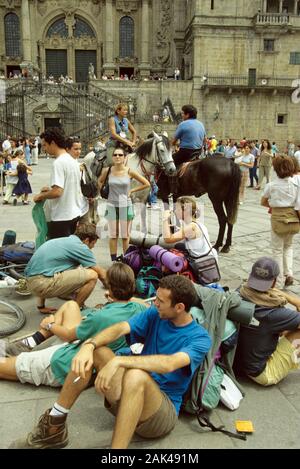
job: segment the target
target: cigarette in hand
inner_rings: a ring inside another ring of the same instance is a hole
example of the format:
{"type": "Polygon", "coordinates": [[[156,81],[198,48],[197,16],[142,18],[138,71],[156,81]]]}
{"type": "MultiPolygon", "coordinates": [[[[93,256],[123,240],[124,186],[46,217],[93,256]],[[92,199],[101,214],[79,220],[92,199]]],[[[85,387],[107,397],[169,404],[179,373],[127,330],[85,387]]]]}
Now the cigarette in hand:
{"type": "Polygon", "coordinates": [[[75,378],[73,382],[73,384],[77,383],[80,379],[82,377],[79,376],[75,378]]]}

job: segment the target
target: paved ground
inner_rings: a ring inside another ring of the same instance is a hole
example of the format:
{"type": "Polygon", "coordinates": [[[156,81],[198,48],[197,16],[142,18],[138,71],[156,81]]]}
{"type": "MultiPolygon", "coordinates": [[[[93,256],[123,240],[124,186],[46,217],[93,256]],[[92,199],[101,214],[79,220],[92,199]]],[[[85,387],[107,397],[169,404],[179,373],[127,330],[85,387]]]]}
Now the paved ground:
{"type": "MultiPolygon", "coordinates": [[[[300,397],[299,388],[300,372],[294,372],[279,385],[268,389],[264,389],[249,381],[242,382],[247,394],[237,411],[232,412],[221,406],[213,413],[213,422],[218,425],[224,424],[229,430],[233,430],[235,420],[253,420],[255,432],[244,442],[221,435],[201,430],[195,418],[182,415],[175,430],[163,440],[144,441],[135,436],[130,448],[157,449],[230,448],[299,448],[300,420],[300,397]]],[[[259,204],[260,194],[252,189],[247,189],[245,204],[240,207],[238,221],[234,230],[233,246],[230,254],[220,256],[220,262],[223,284],[235,288],[247,277],[252,264],[259,256],[270,254],[269,216],[259,204]]],[[[11,441],[22,436],[33,427],[39,415],[55,401],[58,392],[44,387],[37,388],[17,383],[0,382],[0,389],[0,448],[7,448],[11,441]]],[[[70,448],[103,448],[109,445],[114,419],[104,410],[101,398],[91,388],[81,396],[69,417],[70,448]]],[[[16,230],[18,241],[33,240],[35,231],[31,216],[31,206],[0,206],[0,240],[7,229],[16,230]]],[[[36,311],[33,297],[20,297],[7,290],[0,290],[0,295],[20,305],[26,313],[27,321],[25,326],[16,336],[25,334],[36,329],[42,316],[36,311]]],[[[51,160],[42,160],[39,166],[34,168],[32,183],[34,192],[48,183],[51,160]]],[[[216,239],[217,221],[208,200],[205,196],[202,200],[205,205],[205,221],[212,240],[216,239]]],[[[295,284],[291,290],[300,295],[300,236],[296,237],[295,244],[295,284]]],[[[107,240],[103,239],[97,246],[95,252],[99,261],[104,267],[109,265],[109,258],[107,240]]],[[[103,289],[98,286],[87,304],[92,305],[100,302],[103,298],[103,289]]],[[[52,300],[48,304],[57,305],[62,304],[59,300],[52,300]]],[[[158,212],[149,212],[149,216],[158,217],[158,212]]],[[[152,229],[158,226],[155,220],[151,225],[152,229]]]]}

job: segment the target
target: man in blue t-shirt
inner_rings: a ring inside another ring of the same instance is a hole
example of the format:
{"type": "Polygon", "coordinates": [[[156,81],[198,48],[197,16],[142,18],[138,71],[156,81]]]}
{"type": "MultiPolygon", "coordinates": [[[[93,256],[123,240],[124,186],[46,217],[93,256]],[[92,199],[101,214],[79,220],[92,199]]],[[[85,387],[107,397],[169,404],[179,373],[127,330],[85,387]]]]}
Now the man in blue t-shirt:
{"type": "Polygon", "coordinates": [[[197,157],[200,153],[206,133],[203,123],[197,120],[197,109],[191,105],[184,105],[182,108],[182,114],[183,122],[178,126],[172,144],[175,146],[180,140],[179,151],[173,155],[174,162],[176,167],[183,163],[190,161],[196,154],[197,157]]]}
{"type": "Polygon", "coordinates": [[[105,277],[106,271],[97,265],[92,250],[98,239],[95,225],[88,223],[82,223],[76,227],[75,234],[68,237],[50,240],[45,243],[34,253],[25,270],[25,274],[28,288],[34,295],[38,297],[37,306],[41,313],[49,313],[53,310],[45,307],[45,299],[59,297],[68,297],[74,293],[74,299],[81,307],[94,289],[98,278],[105,286],[105,277]]]}
{"type": "MultiPolygon", "coordinates": [[[[80,377],[79,383],[84,382],[94,366],[99,371],[95,383],[96,390],[104,394],[106,408],[117,417],[112,442],[112,448],[127,448],[134,432],[146,438],[156,438],[168,434],[176,424],[183,397],[189,386],[195,371],[201,364],[211,345],[211,340],[205,329],[198,325],[189,313],[191,306],[197,302],[197,296],[192,282],[185,277],[172,275],[164,278],[160,281],[154,306],[135,317],[111,327],[84,343],[72,363],[73,374],[80,377]],[[117,356],[104,345],[124,335],[129,336],[131,344],[138,342],[144,344],[141,356],[117,356]]],[[[65,403],[65,408],[60,407],[61,416],[57,416],[57,439],[65,430],[64,423],[69,409],[65,403]]],[[[52,426],[56,425],[52,419],[52,426]]]]}

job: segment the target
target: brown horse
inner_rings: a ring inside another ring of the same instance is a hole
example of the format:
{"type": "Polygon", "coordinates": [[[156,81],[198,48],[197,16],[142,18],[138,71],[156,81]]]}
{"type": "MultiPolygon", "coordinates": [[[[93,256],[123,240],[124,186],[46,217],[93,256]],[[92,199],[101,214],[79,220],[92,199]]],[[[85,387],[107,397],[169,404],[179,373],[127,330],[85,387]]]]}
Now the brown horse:
{"type": "MultiPolygon", "coordinates": [[[[198,197],[206,193],[213,204],[214,210],[218,218],[219,226],[219,231],[217,240],[214,247],[218,250],[223,244],[223,240],[227,223],[228,227],[226,243],[220,252],[229,253],[232,242],[232,237],[233,225],[236,220],[238,210],[239,196],[239,190],[241,178],[241,172],[239,166],[232,161],[222,156],[214,156],[199,160],[194,161],[188,165],[184,174],[177,181],[177,189],[174,195],[174,200],[181,196],[187,195],[192,195],[198,197]]],[[[168,196],[171,191],[169,182],[164,174],[161,172],[157,182],[159,189],[159,195],[164,202],[168,202],[168,196]]]]}

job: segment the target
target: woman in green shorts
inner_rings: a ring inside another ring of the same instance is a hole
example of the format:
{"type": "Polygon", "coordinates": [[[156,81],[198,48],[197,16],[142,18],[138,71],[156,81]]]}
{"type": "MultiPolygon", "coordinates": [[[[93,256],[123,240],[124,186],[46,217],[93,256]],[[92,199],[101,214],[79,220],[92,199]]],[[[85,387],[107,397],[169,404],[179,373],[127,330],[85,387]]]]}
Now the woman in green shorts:
{"type": "Polygon", "coordinates": [[[129,239],[132,222],[134,216],[134,212],[131,197],[132,193],[144,190],[150,187],[150,183],[142,176],[125,166],[125,154],[122,148],[117,147],[114,151],[113,156],[113,164],[111,168],[104,168],[98,180],[100,191],[105,183],[108,176],[109,194],[105,216],[108,220],[109,232],[109,244],[111,257],[112,261],[116,260],[117,254],[118,238],[122,237],[123,251],[125,253],[129,245],[129,239]],[[131,179],[135,179],[142,184],[131,190],[131,179]]]}

